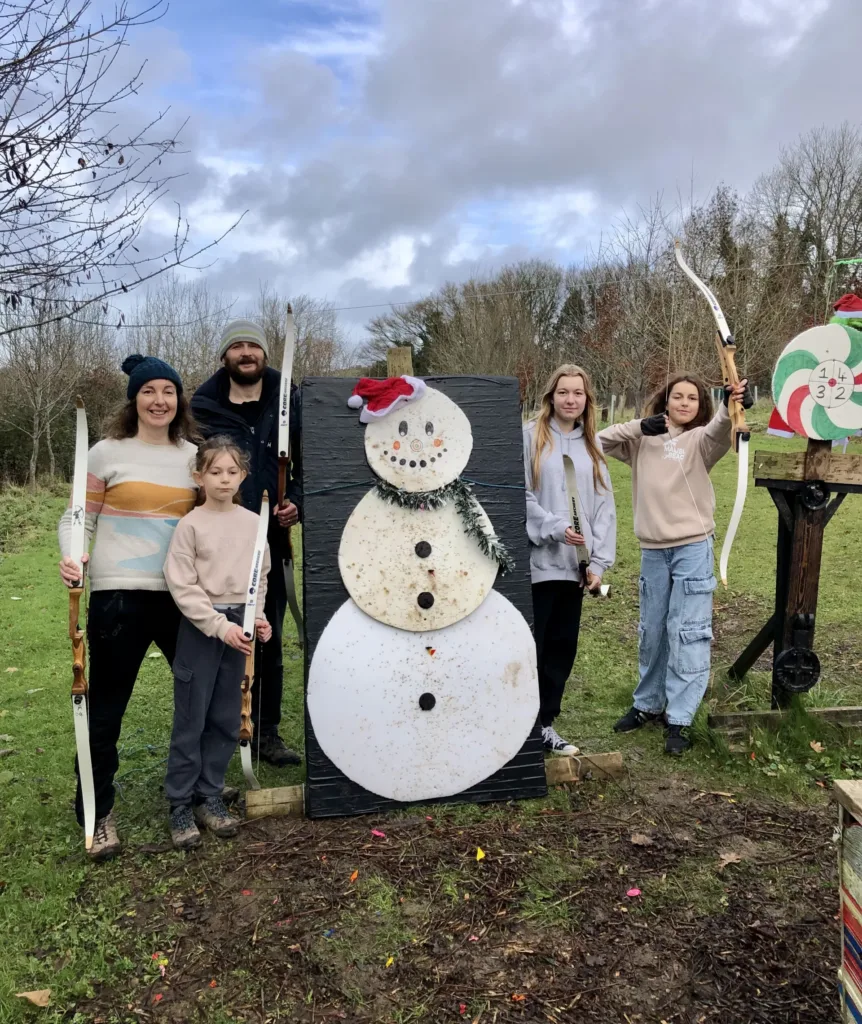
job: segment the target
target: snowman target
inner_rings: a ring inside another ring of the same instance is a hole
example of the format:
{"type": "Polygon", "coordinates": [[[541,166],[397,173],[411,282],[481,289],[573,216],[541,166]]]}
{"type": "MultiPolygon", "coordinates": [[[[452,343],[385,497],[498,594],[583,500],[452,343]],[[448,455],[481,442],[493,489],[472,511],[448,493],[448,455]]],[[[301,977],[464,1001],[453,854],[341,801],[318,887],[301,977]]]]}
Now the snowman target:
{"type": "MultiPolygon", "coordinates": [[[[513,564],[488,515],[461,474],[474,454],[473,430],[467,415],[452,398],[417,377],[359,381],[347,405],[361,409],[365,463],[378,478],[357,501],[355,493],[338,539],[338,579],[348,595],[328,618],[309,653],[306,695],[310,814],[361,812],[387,804],[446,799],[508,799],[541,794],[545,789],[541,747],[537,740],[538,688],[534,639],[523,613],[494,584],[513,564]],[[342,774],[358,800],[347,808],[343,785],[340,810],[315,810],[315,785],[336,806],[332,769],[342,774]]],[[[523,498],[517,485],[499,484],[513,493],[487,499],[504,508],[508,532],[523,530],[523,498]]],[[[530,602],[525,560],[512,585],[522,609],[530,602]]],[[[511,417],[511,469],[517,467],[520,416],[511,417]]],[[[306,599],[315,569],[313,557],[306,564],[306,599]]],[[[503,381],[492,378],[473,384],[498,390],[503,381]]],[[[327,574],[327,604],[333,605],[333,575],[327,574]]],[[[314,520],[306,507],[306,532],[314,520]]],[[[305,434],[307,402],[302,408],[305,434]]],[[[519,550],[526,545],[516,533],[519,550]]]]}

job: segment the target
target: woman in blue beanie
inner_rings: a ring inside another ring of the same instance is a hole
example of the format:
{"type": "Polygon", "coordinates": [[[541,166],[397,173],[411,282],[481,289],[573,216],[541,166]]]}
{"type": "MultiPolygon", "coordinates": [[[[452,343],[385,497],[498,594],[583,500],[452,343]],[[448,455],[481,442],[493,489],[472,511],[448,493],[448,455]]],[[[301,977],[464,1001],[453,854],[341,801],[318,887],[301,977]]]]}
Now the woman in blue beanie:
{"type": "MultiPolygon", "coordinates": [[[[151,356],[131,355],[121,365],[128,378],[127,399],[102,439],[89,451],[86,517],[90,597],[87,630],[89,650],[89,729],[96,804],[96,827],[90,857],[99,860],[114,856],[121,849],[113,814],[115,774],[118,766],[117,746],[123,718],[141,665],[152,642],[156,644],[170,664],[173,660],[180,616],[166,585],[163,568],[176,524],[195,504],[196,488],[190,469],[196,452],[196,432],[178,372],[166,362],[151,356]]],[[[68,587],[81,577],[81,568],[70,559],[71,510],[62,516],[58,529],[61,552],[60,576],[68,587]]],[[[79,824],[84,825],[80,779],[75,802],[79,824]]]]}

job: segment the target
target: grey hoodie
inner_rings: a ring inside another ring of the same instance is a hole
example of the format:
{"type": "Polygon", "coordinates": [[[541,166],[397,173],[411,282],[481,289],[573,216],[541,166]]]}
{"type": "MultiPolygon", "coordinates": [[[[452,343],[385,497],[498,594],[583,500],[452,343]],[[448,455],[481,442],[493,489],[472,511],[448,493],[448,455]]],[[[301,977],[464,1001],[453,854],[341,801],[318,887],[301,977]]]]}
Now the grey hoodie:
{"type": "Polygon", "coordinates": [[[564,543],[565,529],[571,525],[562,455],[567,454],[574,463],[579,499],[585,521],[582,526],[587,548],[590,553],[589,571],[600,576],[614,564],[616,549],[616,515],[612,489],[606,467],[601,466],[601,476],[606,489],[596,492],[593,481],[593,465],[583,438],[583,429],[579,423],[569,434],[562,434],[552,417],[550,424],[553,449],[544,448],[538,490],[532,488],[532,459],[535,422],[527,423],[523,429],[527,516],[527,531],[531,546],[531,577],[533,583],[557,580],[580,581],[575,547],[564,543]]]}

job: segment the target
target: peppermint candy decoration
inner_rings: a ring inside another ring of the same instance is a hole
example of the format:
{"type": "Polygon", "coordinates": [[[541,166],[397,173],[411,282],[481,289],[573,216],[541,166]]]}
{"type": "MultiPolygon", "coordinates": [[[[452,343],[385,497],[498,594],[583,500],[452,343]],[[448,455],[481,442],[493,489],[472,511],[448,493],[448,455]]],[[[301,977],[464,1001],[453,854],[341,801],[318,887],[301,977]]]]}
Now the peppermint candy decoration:
{"type": "Polygon", "coordinates": [[[798,434],[815,440],[833,440],[846,438],[862,428],[862,332],[843,324],[831,323],[804,331],[786,346],[776,364],[773,376],[773,395],[777,409],[783,420],[798,434]]]}

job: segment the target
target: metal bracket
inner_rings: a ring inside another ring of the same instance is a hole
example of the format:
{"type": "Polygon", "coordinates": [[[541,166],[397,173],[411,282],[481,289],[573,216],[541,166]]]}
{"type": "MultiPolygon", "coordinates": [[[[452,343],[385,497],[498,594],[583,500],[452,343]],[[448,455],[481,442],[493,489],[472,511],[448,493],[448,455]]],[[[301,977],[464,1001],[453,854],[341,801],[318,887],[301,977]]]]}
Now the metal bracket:
{"type": "Polygon", "coordinates": [[[811,480],[805,482],[799,496],[801,502],[804,507],[810,511],[816,511],[823,508],[828,504],[831,494],[829,486],[825,482],[818,480],[811,480]]]}
{"type": "Polygon", "coordinates": [[[776,658],[774,664],[774,678],[781,688],[790,693],[801,693],[809,691],[820,679],[821,667],[818,656],[810,647],[813,641],[815,617],[812,613],[796,614],[793,624],[793,646],[781,652],[776,658]]]}

